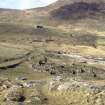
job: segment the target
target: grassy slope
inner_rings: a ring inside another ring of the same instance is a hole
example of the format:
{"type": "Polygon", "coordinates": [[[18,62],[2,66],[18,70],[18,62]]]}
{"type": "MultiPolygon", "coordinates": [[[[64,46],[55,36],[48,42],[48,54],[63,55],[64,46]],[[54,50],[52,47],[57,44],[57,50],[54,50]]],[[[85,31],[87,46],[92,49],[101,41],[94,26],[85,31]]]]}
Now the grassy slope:
{"type": "MultiPolygon", "coordinates": [[[[35,50],[32,54],[36,57],[36,56],[40,57],[40,53],[47,51],[63,51],[69,53],[76,53],[82,55],[103,56],[105,56],[105,49],[104,44],[105,46],[105,39],[104,20],[102,17],[100,20],[94,19],[70,20],[69,21],[55,20],[46,16],[43,17],[41,14],[27,12],[27,13],[23,14],[23,13],[15,15],[10,14],[6,17],[7,13],[3,14],[0,18],[0,50],[0,59],[4,60],[14,58],[19,56],[16,55],[24,55],[24,53],[26,53],[31,50],[35,50]],[[36,26],[40,24],[43,25],[45,29],[37,29],[36,26]],[[38,48],[38,51],[36,51],[36,48],[38,48]]],[[[33,70],[30,66],[30,62],[26,61],[19,66],[15,68],[3,70],[0,70],[0,76],[3,77],[7,77],[13,79],[17,78],[15,77],[25,76],[32,80],[33,79],[45,79],[52,78],[50,77],[52,76],[45,72],[46,73],[33,72],[33,70]]],[[[64,103],[64,105],[66,105],[72,103],[76,105],[79,103],[84,105],[84,103],[80,102],[82,96],[84,96],[84,92],[82,91],[70,93],[65,93],[67,92],[61,93],[50,93],[47,89],[43,90],[45,95],[49,97],[49,103],[53,105],[53,100],[58,105],[64,103]],[[73,99],[74,101],[69,100],[69,98],[73,99]],[[75,97],[77,97],[77,100],[74,100],[75,97]],[[64,97],[67,96],[69,97],[64,97]]],[[[62,60],[50,58],[52,60],[59,63],[59,61],[62,62],[62,60]]]]}

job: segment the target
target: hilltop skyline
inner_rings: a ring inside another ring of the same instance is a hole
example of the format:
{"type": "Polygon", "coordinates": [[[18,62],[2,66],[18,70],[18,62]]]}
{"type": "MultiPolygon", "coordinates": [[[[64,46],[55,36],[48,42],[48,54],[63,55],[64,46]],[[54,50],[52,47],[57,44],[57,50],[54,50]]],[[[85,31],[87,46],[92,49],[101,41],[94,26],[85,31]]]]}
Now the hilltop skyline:
{"type": "Polygon", "coordinates": [[[0,1],[0,8],[4,8],[13,9],[27,9],[41,7],[46,6],[58,0],[2,0],[4,1],[0,1]]]}

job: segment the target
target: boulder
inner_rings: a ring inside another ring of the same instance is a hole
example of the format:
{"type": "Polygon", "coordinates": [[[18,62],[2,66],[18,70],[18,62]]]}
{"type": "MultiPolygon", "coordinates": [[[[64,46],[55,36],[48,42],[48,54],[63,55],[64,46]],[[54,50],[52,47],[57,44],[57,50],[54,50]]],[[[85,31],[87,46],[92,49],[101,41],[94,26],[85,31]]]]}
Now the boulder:
{"type": "Polygon", "coordinates": [[[57,76],[52,80],[59,81],[63,81],[64,80],[62,76],[57,76]]]}
{"type": "Polygon", "coordinates": [[[69,82],[65,82],[67,83],[64,83],[58,86],[57,90],[61,91],[64,90],[64,91],[69,89],[71,85],[69,82]]]}
{"type": "Polygon", "coordinates": [[[43,26],[39,25],[36,26],[37,29],[40,29],[45,28],[43,26]]]}
{"type": "Polygon", "coordinates": [[[57,90],[57,89],[60,84],[60,82],[55,81],[51,81],[49,84],[49,91],[52,91],[57,90]]]}

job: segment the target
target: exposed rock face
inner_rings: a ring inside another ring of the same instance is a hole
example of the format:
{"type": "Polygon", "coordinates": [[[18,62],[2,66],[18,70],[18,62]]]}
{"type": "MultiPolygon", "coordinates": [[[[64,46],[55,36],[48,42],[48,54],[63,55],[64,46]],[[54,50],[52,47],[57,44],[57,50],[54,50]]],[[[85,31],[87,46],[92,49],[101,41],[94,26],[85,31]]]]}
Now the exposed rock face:
{"type": "Polygon", "coordinates": [[[105,85],[100,86],[102,85],[97,85],[92,83],[83,81],[79,81],[72,79],[71,79],[64,81],[60,81],[55,79],[51,81],[50,80],[49,86],[49,90],[52,91],[52,90],[55,91],[63,91],[72,90],[72,91],[80,89],[80,90],[83,89],[88,92],[94,94],[100,93],[101,92],[105,90],[105,85]]]}
{"type": "Polygon", "coordinates": [[[70,4],[81,2],[92,3],[105,3],[105,0],[59,0],[54,3],[48,6],[48,7],[52,9],[56,9],[60,7],[65,5],[70,4]]]}
{"type": "Polygon", "coordinates": [[[52,91],[56,90],[57,88],[60,84],[60,82],[55,81],[51,81],[49,84],[49,90],[52,91]]]}
{"type": "Polygon", "coordinates": [[[55,10],[54,10],[51,12],[52,16],[60,19],[71,19],[69,18],[73,19],[71,18],[75,19],[88,18],[88,17],[91,18],[96,16],[100,14],[100,15],[104,13],[103,12],[105,9],[105,4],[101,3],[97,3],[95,2],[91,3],[81,2],[76,2],[78,3],[73,2],[75,3],[65,5],[55,10]]]}
{"type": "Polygon", "coordinates": [[[30,87],[42,86],[47,83],[46,81],[42,80],[33,80],[28,82],[27,82],[22,85],[25,87],[31,88],[30,87]]]}
{"type": "MultiPolygon", "coordinates": [[[[59,97],[64,99],[65,103],[67,100],[68,105],[72,103],[72,105],[78,105],[76,104],[83,105],[104,105],[105,101],[104,102],[105,96],[105,87],[104,83],[103,86],[101,83],[101,85],[97,83],[97,84],[93,82],[85,81],[84,81],[80,79],[66,78],[62,76],[57,76],[53,78],[45,83],[45,80],[43,85],[42,80],[35,80],[28,82],[36,85],[33,88],[33,86],[29,88],[30,87],[20,87],[17,85],[13,85],[12,83],[12,87],[6,90],[5,89],[6,94],[5,96],[4,105],[8,105],[8,102],[11,105],[18,105],[20,103],[21,105],[21,103],[25,105],[41,105],[46,104],[44,105],[48,105],[51,103],[48,103],[50,98],[49,99],[48,94],[52,96],[51,97],[59,98],[59,97]],[[47,90],[45,92],[47,93],[43,93],[41,90],[44,84],[47,90]],[[26,90],[29,90],[28,95],[26,95],[26,90]],[[80,100],[82,96],[82,100],[80,102],[80,100]],[[75,97],[75,101],[73,100],[71,100],[74,99],[75,97]],[[71,96],[71,99],[70,98],[71,96]]],[[[57,104],[55,103],[55,105],[59,105],[57,104]]]]}
{"type": "Polygon", "coordinates": [[[8,92],[6,96],[6,100],[8,101],[12,101],[23,102],[25,100],[24,91],[22,90],[23,89],[15,86],[14,86],[12,87],[8,90],[8,92]]]}
{"type": "Polygon", "coordinates": [[[12,81],[7,78],[8,79],[2,79],[4,78],[0,79],[0,90],[1,92],[7,90],[12,87],[13,83],[12,85],[12,81]]]}

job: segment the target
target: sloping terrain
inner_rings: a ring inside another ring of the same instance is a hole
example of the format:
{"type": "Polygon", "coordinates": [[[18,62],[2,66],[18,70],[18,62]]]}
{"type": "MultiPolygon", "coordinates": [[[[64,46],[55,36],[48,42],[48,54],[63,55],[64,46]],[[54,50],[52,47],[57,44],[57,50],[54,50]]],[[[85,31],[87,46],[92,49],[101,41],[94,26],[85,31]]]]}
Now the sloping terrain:
{"type": "Polygon", "coordinates": [[[99,15],[100,17],[100,15],[104,15],[105,5],[102,3],[91,3],[79,2],[77,3],[76,3],[65,5],[64,6],[59,8],[59,9],[52,12],[52,14],[54,17],[58,17],[62,19],[73,19],[71,18],[75,19],[88,18],[93,18],[99,15]]]}
{"type": "Polygon", "coordinates": [[[104,105],[105,103],[105,56],[105,1],[103,0],[97,1],[99,0],[58,0],[58,1],[46,7],[26,10],[22,11],[18,10],[0,9],[0,105],[17,105],[21,104],[28,105],[104,105]]]}

